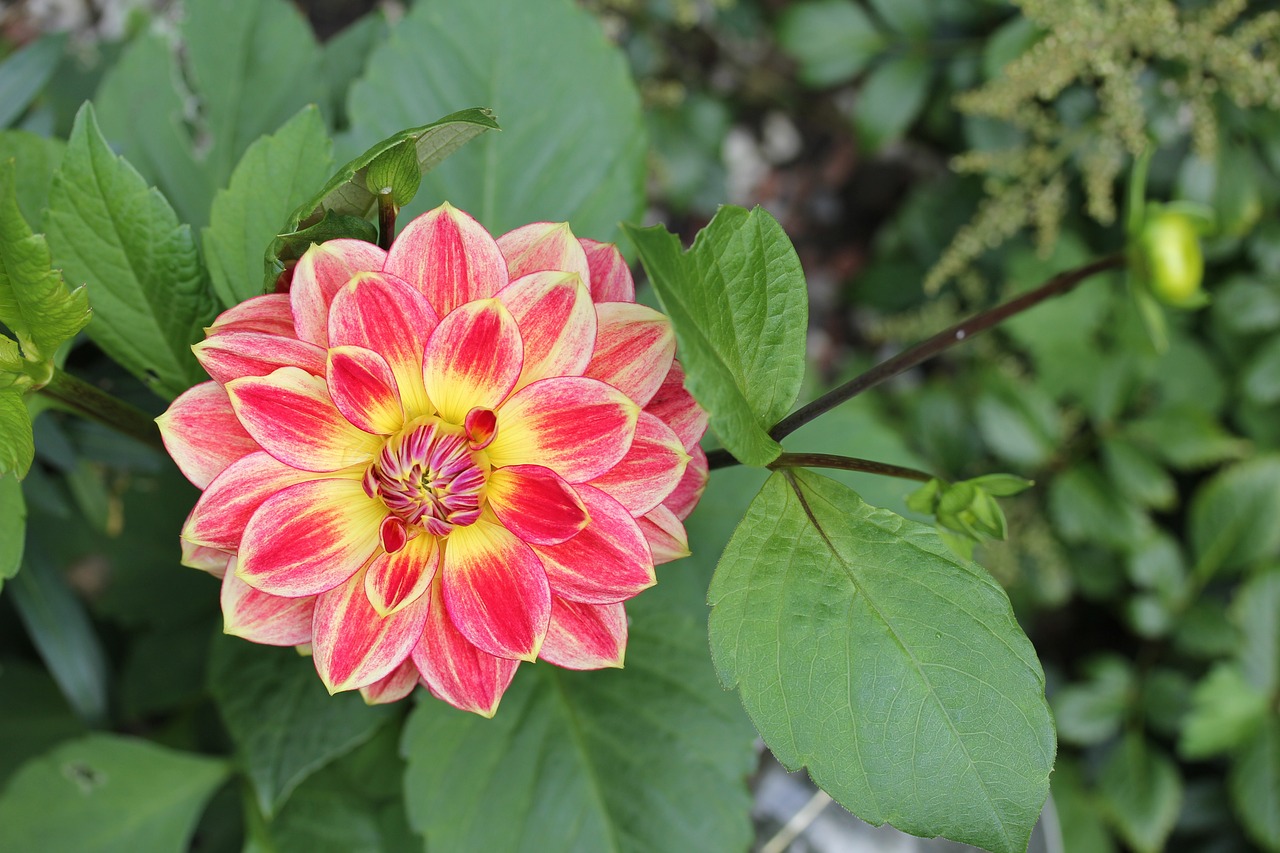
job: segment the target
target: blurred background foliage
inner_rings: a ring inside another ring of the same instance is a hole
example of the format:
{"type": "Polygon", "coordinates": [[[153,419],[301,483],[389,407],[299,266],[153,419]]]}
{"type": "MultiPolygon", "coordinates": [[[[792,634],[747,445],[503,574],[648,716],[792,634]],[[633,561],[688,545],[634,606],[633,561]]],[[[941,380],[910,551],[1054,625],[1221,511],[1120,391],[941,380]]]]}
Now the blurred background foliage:
{"type": "MultiPolygon", "coordinates": [[[[1154,143],[1148,196],[1202,202],[1216,211],[1216,231],[1206,240],[1208,309],[1171,313],[1168,348],[1154,350],[1118,273],[1087,284],[806,427],[787,440],[787,449],[841,453],[924,468],[953,481],[1000,469],[1034,480],[1036,488],[1008,500],[1009,541],[981,544],[975,557],[1006,586],[1046,668],[1062,747],[1052,785],[1068,852],[1280,849],[1280,219],[1280,11],[1275,3],[1213,0],[587,0],[607,37],[623,49],[641,96],[649,148],[646,215],[691,238],[723,202],[766,205],[796,242],[811,288],[810,387],[813,394],[961,317],[1123,245],[1123,181],[1138,151],[1154,143]]],[[[0,597],[0,780],[25,759],[102,719],[170,745],[224,752],[202,671],[217,609],[204,578],[177,568],[172,539],[196,494],[165,461],[94,425],[46,412],[26,493],[32,523],[24,568],[0,597]],[[14,601],[38,601],[47,624],[18,621],[14,601]]],[[[274,19],[245,23],[258,62],[244,77],[286,82],[255,94],[256,109],[236,129],[216,120],[196,55],[175,66],[169,58],[183,21],[174,4],[28,1],[0,10],[0,125],[32,133],[4,135],[0,157],[19,156],[20,203],[36,227],[60,144],[82,100],[95,100],[106,136],[197,230],[246,146],[310,102],[318,103],[339,150],[364,138],[347,110],[347,89],[387,47],[399,6],[336,0],[270,5],[274,19]]],[[[718,472],[689,530],[696,557],[666,571],[662,581],[696,605],[715,561],[762,473],[733,468],[718,472]]],[[[311,780],[280,818],[301,823],[343,775],[364,773],[361,754],[389,748],[378,737],[311,780]]],[[[85,345],[67,356],[77,373],[153,409],[148,391],[85,345]]],[[[202,850],[241,832],[241,805],[224,790],[201,822],[202,850]]],[[[408,832],[394,796],[374,786],[368,831],[388,845],[408,832]]],[[[865,500],[904,513],[913,484],[846,474],[865,500]]]]}

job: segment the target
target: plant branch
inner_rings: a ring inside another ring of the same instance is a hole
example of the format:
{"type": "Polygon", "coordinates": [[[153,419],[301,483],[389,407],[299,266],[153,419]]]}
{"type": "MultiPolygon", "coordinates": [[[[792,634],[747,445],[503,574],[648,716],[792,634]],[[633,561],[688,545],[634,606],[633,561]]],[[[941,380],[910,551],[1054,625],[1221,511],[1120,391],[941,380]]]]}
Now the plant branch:
{"type": "Polygon", "coordinates": [[[805,453],[784,453],[767,466],[771,470],[800,467],[809,467],[830,468],[876,474],[924,482],[934,479],[933,475],[916,469],[870,460],[824,453],[805,453]]]}
{"type": "Polygon", "coordinates": [[[52,379],[37,392],[50,397],[62,407],[76,414],[106,426],[162,452],[165,450],[158,428],[153,418],[141,410],[105,392],[93,385],[55,368],[52,379]]]}

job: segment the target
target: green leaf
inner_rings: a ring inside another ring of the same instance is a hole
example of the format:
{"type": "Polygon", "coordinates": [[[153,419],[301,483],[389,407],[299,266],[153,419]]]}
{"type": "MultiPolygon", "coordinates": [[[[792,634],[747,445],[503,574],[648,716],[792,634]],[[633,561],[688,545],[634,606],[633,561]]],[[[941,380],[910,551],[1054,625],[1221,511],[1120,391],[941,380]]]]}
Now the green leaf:
{"type": "Polygon", "coordinates": [[[998,457],[1014,465],[1030,469],[1043,465],[1058,447],[1062,434],[1061,416],[1056,404],[1039,386],[1017,382],[993,372],[983,376],[983,389],[978,398],[974,412],[979,430],[989,449],[998,457]]]}
{"type": "Polygon", "coordinates": [[[46,138],[21,130],[0,132],[0,164],[11,159],[16,162],[14,188],[23,218],[31,225],[33,231],[41,231],[44,211],[52,178],[63,156],[65,145],[61,140],[46,138]]]}
{"type": "Polygon", "coordinates": [[[1182,782],[1176,765],[1162,752],[1136,734],[1129,736],[1111,752],[1101,771],[1098,789],[1104,813],[1126,843],[1140,853],[1155,853],[1164,849],[1164,844],[1175,823],[1182,802],[1182,782]]]}
{"type": "Polygon", "coordinates": [[[67,37],[65,32],[42,37],[7,57],[0,65],[0,128],[7,127],[22,114],[44,87],[61,60],[67,37]]]}
{"type": "Polygon", "coordinates": [[[1280,553],[1280,525],[1275,522],[1280,516],[1280,455],[1259,456],[1224,469],[1199,488],[1190,505],[1189,531],[1195,560],[1195,571],[1202,577],[1209,577],[1221,569],[1236,569],[1280,553]]]}
{"type": "Polygon", "coordinates": [[[323,43],[322,67],[329,90],[329,95],[324,113],[331,118],[331,124],[336,127],[346,127],[349,123],[346,113],[346,100],[348,91],[355,80],[361,76],[372,53],[382,45],[388,34],[389,28],[386,16],[379,9],[375,9],[323,43]]]}
{"type": "Polygon", "coordinates": [[[1242,379],[1242,390],[1248,398],[1262,405],[1269,405],[1280,401],[1280,338],[1276,338],[1263,346],[1254,356],[1244,371],[1242,379]]]}
{"type": "Polygon", "coordinates": [[[930,0],[870,0],[871,5],[882,19],[897,32],[918,40],[928,35],[932,20],[930,0]]]}
{"type": "Polygon", "coordinates": [[[27,512],[20,482],[16,475],[0,474],[0,591],[5,581],[14,577],[20,568],[24,552],[27,512]]]}
{"type": "Polygon", "coordinates": [[[1280,851],[1280,810],[1276,804],[1280,802],[1280,715],[1272,714],[1249,742],[1243,745],[1238,753],[1231,769],[1228,782],[1232,803],[1250,837],[1265,849],[1271,851],[1280,851]]]}
{"type": "Polygon", "coordinates": [[[0,321],[15,333],[28,361],[50,364],[57,347],[83,329],[90,319],[87,295],[83,286],[69,292],[58,272],[52,269],[52,260],[44,236],[34,234],[19,209],[15,189],[15,162],[0,162],[0,321]]]}
{"type": "Polygon", "coordinates": [[[755,735],[734,699],[719,688],[707,659],[701,623],[696,618],[646,601],[661,593],[657,589],[627,604],[633,618],[624,670],[576,673],[541,664],[522,668],[492,721],[455,710],[424,695],[406,725],[401,751],[408,757],[406,796],[411,824],[425,835],[429,849],[504,851],[528,850],[583,851],[737,851],[747,849],[752,837],[745,779],[755,765],[750,745],[755,735]]]}
{"type": "Polygon", "coordinates": [[[1214,319],[1231,332],[1242,334],[1255,334],[1265,332],[1280,326],[1280,289],[1273,284],[1242,277],[1232,279],[1227,283],[1214,289],[1212,308],[1214,319]]]}
{"type": "Polygon", "coordinates": [[[0,799],[0,850],[63,850],[81,853],[132,853],[136,851],[185,851],[204,804],[228,776],[229,766],[223,761],[169,749],[139,739],[101,734],[72,741],[22,766],[0,799]]]}
{"type": "Polygon", "coordinates": [[[236,753],[252,782],[259,811],[269,817],[282,807],[296,787],[317,770],[369,739],[395,712],[389,705],[367,706],[355,692],[329,697],[310,660],[289,649],[275,649],[250,644],[237,638],[223,638],[215,645],[210,666],[210,690],[236,747],[236,753]]]}
{"type": "Polygon", "coordinates": [[[723,207],[684,253],[677,238],[660,225],[647,228],[626,227],[664,308],[674,325],[689,390],[710,414],[711,427],[727,449],[744,464],[765,466],[782,452],[767,431],[791,409],[803,380],[807,323],[807,289],[799,260],[780,224],[762,208],[723,207]]]}
{"type": "Polygon", "coordinates": [[[1267,696],[1251,685],[1236,665],[1221,663],[1214,667],[1205,678],[1196,685],[1192,698],[1192,707],[1184,721],[1178,744],[1178,752],[1187,759],[1201,759],[1232,750],[1252,735],[1267,714],[1267,696]]]}
{"type": "Polygon", "coordinates": [[[209,225],[202,233],[204,251],[215,292],[226,308],[262,293],[263,259],[265,251],[279,233],[280,223],[330,175],[332,170],[332,147],[318,108],[308,105],[273,135],[261,138],[250,146],[232,174],[229,187],[219,191],[213,202],[209,225]]]}
{"type": "Polygon", "coordinates": [[[1081,463],[1054,478],[1049,488],[1048,501],[1049,514],[1058,532],[1065,541],[1078,544],[1099,543],[1121,551],[1136,550],[1147,540],[1153,529],[1150,518],[1137,507],[1110,488],[1110,484],[1092,464],[1081,463]]]}
{"type": "Polygon", "coordinates": [[[23,397],[22,391],[15,388],[0,388],[0,477],[14,472],[19,479],[25,477],[34,459],[34,445],[31,422],[23,397]]]}
{"type": "Polygon", "coordinates": [[[1239,661],[1246,680],[1263,695],[1276,696],[1280,691],[1280,568],[1274,567],[1256,575],[1239,588],[1230,611],[1231,618],[1238,627],[1242,638],[1239,654],[1239,661]]]}
{"type": "Polygon", "coordinates": [[[110,355],[160,395],[170,399],[205,377],[190,349],[213,312],[213,300],[207,291],[189,226],[179,224],[172,209],[157,189],[148,189],[143,179],[128,163],[113,154],[99,132],[92,106],[86,104],[77,115],[66,156],[54,179],[46,225],[55,260],[71,282],[86,282],[94,317],[87,333],[110,355]]]}
{"type": "Polygon", "coordinates": [[[1067,853],[1114,853],[1115,848],[1111,835],[1103,822],[1096,804],[1086,789],[1079,767],[1066,756],[1060,756],[1054,770],[1051,792],[1062,834],[1063,847],[1067,853]]]}
{"type": "Polygon", "coordinates": [[[943,836],[997,851],[1024,851],[1047,794],[1055,746],[1041,667],[1000,586],[975,564],[957,561],[928,527],[862,503],[856,494],[831,480],[805,472],[774,473],[754,501],[721,558],[708,594],[712,653],[723,684],[737,688],[752,719],[775,756],[788,768],[807,766],[815,782],[862,819],[877,825],[886,822],[913,834],[943,836]]]}
{"type": "Polygon", "coordinates": [[[790,5],[779,20],[778,39],[782,49],[800,63],[800,79],[812,86],[820,87],[842,82],[855,76],[873,59],[888,47],[887,40],[860,6],[848,0],[812,0],[790,5]]]}
{"type": "Polygon", "coordinates": [[[11,774],[28,760],[39,755],[65,739],[85,733],[84,725],[72,712],[53,680],[43,667],[14,659],[0,659],[0,791],[4,787],[11,774]]]}
{"type": "Polygon", "coordinates": [[[408,204],[416,194],[421,183],[422,173],[418,165],[415,145],[408,139],[380,153],[369,165],[366,174],[366,184],[377,196],[390,195],[394,204],[398,208],[408,204]]]}
{"type": "Polygon", "coordinates": [[[1106,657],[1090,662],[1087,671],[1087,678],[1084,682],[1074,683],[1057,691],[1052,702],[1058,734],[1062,741],[1078,745],[1092,745],[1102,743],[1116,734],[1135,695],[1134,675],[1130,667],[1122,658],[1106,657]]]}
{"type": "Polygon", "coordinates": [[[1181,405],[1162,409],[1148,416],[1127,423],[1124,430],[1126,436],[1148,448],[1174,467],[1180,469],[1197,469],[1246,456],[1251,448],[1249,442],[1227,432],[1215,417],[1193,406],[1181,405]]]}
{"type": "Polygon", "coordinates": [[[926,55],[909,54],[890,59],[874,69],[862,83],[852,116],[855,129],[862,146],[872,153],[901,137],[918,116],[925,103],[932,79],[932,60],[926,55]]]}
{"type": "Polygon", "coordinates": [[[1145,451],[1134,443],[1121,438],[1105,438],[1102,443],[1102,457],[1107,475],[1118,491],[1133,502],[1152,508],[1166,510],[1174,508],[1178,498],[1176,484],[1171,475],[1145,451]]]}
{"type": "Polygon", "coordinates": [[[598,19],[571,0],[474,0],[464,3],[416,3],[370,60],[365,76],[352,87],[347,104],[353,132],[348,151],[358,151],[431,115],[442,115],[462,104],[485,104],[501,117],[505,132],[487,135],[428,176],[416,202],[402,214],[409,218],[446,200],[469,212],[496,235],[532,221],[568,221],[577,235],[607,241],[617,234],[617,222],[636,218],[643,210],[647,144],[638,94],[623,54],[603,36],[598,19]]]}

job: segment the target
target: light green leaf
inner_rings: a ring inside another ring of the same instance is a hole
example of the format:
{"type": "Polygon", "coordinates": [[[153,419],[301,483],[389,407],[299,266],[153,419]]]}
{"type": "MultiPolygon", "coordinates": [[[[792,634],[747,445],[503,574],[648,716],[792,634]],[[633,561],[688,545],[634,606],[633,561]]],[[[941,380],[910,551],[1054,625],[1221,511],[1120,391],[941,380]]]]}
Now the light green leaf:
{"type": "Polygon", "coordinates": [[[64,32],[44,36],[8,56],[0,65],[0,128],[7,127],[22,114],[44,87],[61,60],[67,37],[64,32]]]}
{"type": "Polygon", "coordinates": [[[15,576],[20,568],[24,553],[27,510],[21,486],[16,473],[0,474],[0,591],[5,581],[15,576]]]}
{"type": "Polygon", "coordinates": [[[31,422],[23,397],[22,391],[16,388],[1,388],[0,393],[0,475],[6,475],[12,471],[20,479],[26,476],[34,457],[34,446],[31,422]]]}
{"type": "Polygon", "coordinates": [[[1230,751],[1252,735],[1267,714],[1267,696],[1251,685],[1237,666],[1221,662],[1211,670],[1207,676],[1196,685],[1192,697],[1192,707],[1184,721],[1178,744],[1178,751],[1184,758],[1199,759],[1230,751]]]}
{"type": "Polygon", "coordinates": [[[0,801],[0,850],[76,851],[80,853],[132,853],[143,850],[158,853],[185,851],[204,804],[228,775],[229,766],[222,761],[166,748],[138,739],[98,733],[67,743],[24,765],[14,776],[0,801]]]}
{"type": "Polygon", "coordinates": [[[1101,771],[1098,790],[1104,813],[1122,838],[1139,853],[1155,853],[1164,849],[1164,844],[1175,823],[1182,802],[1182,782],[1176,765],[1162,752],[1136,734],[1129,736],[1111,752],[1101,771]]]}
{"type": "Polygon", "coordinates": [[[31,226],[33,231],[40,232],[52,177],[63,156],[65,145],[61,140],[41,137],[23,130],[0,131],[0,163],[12,159],[16,164],[14,187],[18,204],[24,218],[31,226]]]}
{"type": "Polygon", "coordinates": [[[258,808],[267,818],[280,809],[300,783],[320,768],[369,739],[395,712],[390,705],[367,706],[355,692],[329,697],[310,659],[301,657],[293,649],[275,649],[250,644],[238,638],[223,638],[215,645],[210,665],[210,690],[235,745],[238,756],[253,785],[258,808]]]}
{"type": "Polygon", "coordinates": [[[721,558],[708,594],[712,653],[723,683],[738,689],[750,716],[776,757],[788,768],[807,767],[815,782],[862,819],[877,825],[887,822],[913,834],[943,836],[997,851],[1024,851],[1047,794],[1055,744],[1041,667],[1000,586],[976,565],[956,560],[929,527],[867,505],[843,485],[806,472],[774,473],[754,501],[721,558]]]}
{"type": "Polygon", "coordinates": [[[346,151],[357,152],[430,116],[446,114],[465,104],[484,104],[502,118],[504,133],[487,135],[428,176],[416,201],[401,214],[409,218],[446,200],[469,212],[496,235],[529,222],[567,220],[578,235],[606,241],[616,235],[618,221],[637,218],[643,208],[647,145],[638,96],[623,54],[601,34],[599,20],[570,0],[474,0],[464,3],[417,3],[370,59],[365,76],[353,86],[347,104],[353,132],[346,151]]]}
{"type": "Polygon", "coordinates": [[[1239,654],[1239,661],[1244,675],[1250,684],[1264,695],[1275,696],[1280,692],[1280,568],[1273,567],[1268,571],[1259,573],[1239,588],[1230,611],[1231,618],[1239,628],[1242,638],[1239,654]]]}
{"type": "Polygon", "coordinates": [[[332,172],[332,147],[318,108],[310,106],[304,108],[273,135],[261,138],[250,146],[232,174],[229,186],[219,191],[213,202],[209,225],[202,233],[204,251],[215,292],[226,308],[263,292],[263,255],[279,232],[279,226],[332,172]]]}
{"type": "Polygon", "coordinates": [[[157,189],[148,189],[143,179],[128,163],[113,154],[99,132],[92,106],[86,104],[77,115],[66,156],[54,180],[46,224],[53,257],[71,283],[86,282],[94,317],[87,333],[111,356],[167,399],[175,396],[205,377],[190,350],[214,310],[201,269],[189,226],[179,224],[172,209],[157,189]]]}
{"type": "Polygon", "coordinates": [[[754,766],[751,744],[755,736],[733,697],[720,690],[707,660],[702,625],[693,616],[645,603],[653,591],[627,604],[633,618],[624,670],[576,673],[541,664],[521,669],[492,721],[457,711],[423,694],[406,727],[401,751],[407,756],[406,796],[411,824],[425,835],[429,849],[502,851],[652,851],[742,851],[750,845],[749,798],[743,782],[754,766]]]}
{"type": "Polygon", "coordinates": [[[1105,741],[1115,735],[1124,719],[1124,715],[1136,696],[1133,673],[1129,665],[1122,658],[1106,657],[1089,663],[1086,681],[1071,684],[1057,691],[1052,702],[1058,733],[1062,741],[1079,745],[1094,745],[1105,741]]]}
{"type": "Polygon", "coordinates": [[[1267,851],[1280,851],[1280,786],[1280,715],[1272,714],[1253,738],[1240,749],[1233,764],[1228,781],[1231,800],[1248,834],[1267,851]]]}
{"type": "Polygon", "coordinates": [[[807,325],[807,289],[799,260],[780,224],[762,208],[723,207],[684,253],[677,238],[661,226],[627,229],[664,308],[674,325],[689,390],[710,414],[711,427],[727,449],[744,464],[763,466],[776,459],[782,448],[767,433],[792,407],[803,379],[807,325]]]}
{"type": "Polygon", "coordinates": [[[876,152],[886,144],[900,138],[915,120],[923,107],[928,94],[932,78],[932,59],[924,54],[908,54],[890,59],[874,69],[862,83],[853,111],[853,125],[863,146],[870,152],[876,152]]]}
{"type": "Polygon", "coordinates": [[[1254,562],[1280,553],[1280,525],[1275,522],[1280,516],[1280,456],[1266,455],[1253,458],[1224,469],[1199,488],[1191,502],[1189,526],[1196,573],[1206,578],[1221,569],[1242,568],[1254,562]]]}
{"type": "Polygon", "coordinates": [[[812,0],[790,5],[779,20],[778,40],[784,51],[800,63],[800,78],[811,86],[820,87],[842,82],[855,76],[873,59],[887,48],[889,42],[859,5],[849,0],[812,0]]]}
{"type": "Polygon", "coordinates": [[[422,174],[417,162],[415,146],[408,139],[385,150],[370,162],[366,174],[366,184],[377,196],[390,195],[394,205],[398,208],[408,204],[416,194],[420,186],[422,174]]]}

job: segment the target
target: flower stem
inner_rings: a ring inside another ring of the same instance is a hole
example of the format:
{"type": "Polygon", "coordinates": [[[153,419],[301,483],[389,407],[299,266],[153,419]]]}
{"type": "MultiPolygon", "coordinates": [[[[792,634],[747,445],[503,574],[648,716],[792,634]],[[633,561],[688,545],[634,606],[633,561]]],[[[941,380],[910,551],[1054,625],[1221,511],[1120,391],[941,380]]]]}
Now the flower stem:
{"type": "Polygon", "coordinates": [[[379,247],[385,250],[389,250],[394,239],[395,235],[396,220],[398,215],[399,209],[394,200],[393,193],[389,192],[383,192],[378,195],[379,221],[379,238],[378,243],[379,247]]]}
{"type": "MultiPolygon", "coordinates": [[[[1056,275],[1038,287],[1008,301],[975,315],[876,365],[860,375],[814,400],[782,420],[770,430],[770,436],[779,441],[827,411],[873,387],[914,367],[961,342],[1049,299],[1069,293],[1085,280],[1099,273],[1121,268],[1127,263],[1123,254],[1113,254],[1056,275]]],[[[708,454],[709,468],[727,467],[739,462],[721,448],[708,454]]]]}
{"type": "Polygon", "coordinates": [[[54,399],[62,408],[113,429],[140,442],[163,452],[164,448],[159,431],[152,417],[141,410],[105,392],[93,385],[55,368],[52,379],[38,391],[54,399]]]}
{"type": "Polygon", "coordinates": [[[771,470],[800,467],[809,467],[830,468],[876,474],[924,482],[934,479],[933,475],[916,469],[865,459],[822,453],[784,453],[767,466],[771,470]]]}

